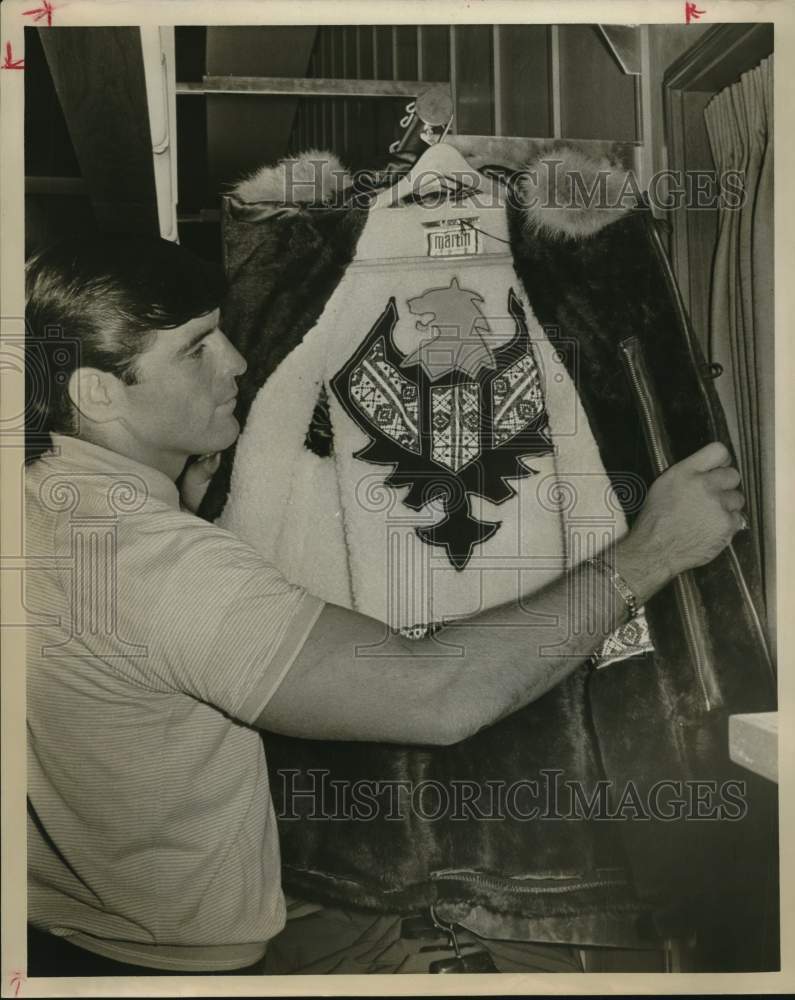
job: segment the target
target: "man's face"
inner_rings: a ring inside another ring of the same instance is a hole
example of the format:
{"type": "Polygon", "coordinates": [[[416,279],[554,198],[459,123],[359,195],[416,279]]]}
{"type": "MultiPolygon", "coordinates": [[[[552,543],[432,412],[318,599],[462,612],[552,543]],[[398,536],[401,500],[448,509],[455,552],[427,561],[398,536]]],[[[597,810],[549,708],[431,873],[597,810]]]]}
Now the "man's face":
{"type": "Polygon", "coordinates": [[[238,388],[235,379],[245,371],[246,362],[218,327],[219,310],[194,319],[175,329],[158,331],[151,344],[137,359],[138,383],[125,387],[125,424],[145,456],[155,465],[191,455],[213,453],[229,447],[236,439],[240,429],[234,414],[238,388]]]}

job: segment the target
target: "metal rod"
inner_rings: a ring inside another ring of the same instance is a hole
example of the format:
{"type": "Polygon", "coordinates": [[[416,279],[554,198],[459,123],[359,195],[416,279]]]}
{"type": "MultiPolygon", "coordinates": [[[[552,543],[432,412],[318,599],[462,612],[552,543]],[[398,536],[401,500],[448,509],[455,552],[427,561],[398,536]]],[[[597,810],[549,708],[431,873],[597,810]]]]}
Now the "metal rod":
{"type": "Polygon", "coordinates": [[[398,80],[367,80],[345,79],[259,77],[232,76],[205,76],[202,81],[177,82],[175,91],[179,94],[195,94],[232,93],[257,95],[359,97],[415,97],[428,86],[427,82],[398,80]]]}

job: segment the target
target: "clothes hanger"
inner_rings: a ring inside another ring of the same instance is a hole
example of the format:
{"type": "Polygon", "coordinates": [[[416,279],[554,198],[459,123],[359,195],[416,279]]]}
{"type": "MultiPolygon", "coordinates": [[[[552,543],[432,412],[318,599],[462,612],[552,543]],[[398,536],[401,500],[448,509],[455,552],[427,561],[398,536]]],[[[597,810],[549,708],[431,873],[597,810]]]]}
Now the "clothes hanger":
{"type": "Polygon", "coordinates": [[[434,88],[418,98],[416,102],[407,107],[408,115],[400,123],[408,129],[402,140],[392,144],[389,152],[398,152],[406,143],[407,136],[416,131],[417,120],[424,122],[425,126],[420,133],[421,139],[429,145],[410,169],[397,183],[379,192],[371,204],[370,208],[396,207],[409,197],[418,198],[444,190],[454,194],[491,191],[493,182],[473,168],[458,150],[443,141],[453,120],[452,101],[449,97],[449,113],[439,118],[440,100],[439,88],[434,88]],[[442,130],[438,135],[433,129],[441,126],[442,130]]]}
{"type": "Polygon", "coordinates": [[[410,197],[419,198],[444,190],[452,194],[483,192],[491,192],[494,183],[472,167],[457,149],[444,141],[435,144],[423,153],[411,168],[396,184],[379,192],[370,206],[371,210],[390,206],[396,207],[410,197]]]}

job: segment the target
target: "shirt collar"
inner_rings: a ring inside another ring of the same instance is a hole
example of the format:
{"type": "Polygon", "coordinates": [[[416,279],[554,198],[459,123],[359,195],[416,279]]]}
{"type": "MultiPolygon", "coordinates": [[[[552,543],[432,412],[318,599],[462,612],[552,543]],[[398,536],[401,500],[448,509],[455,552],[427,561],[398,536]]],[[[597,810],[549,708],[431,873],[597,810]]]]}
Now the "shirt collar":
{"type": "Polygon", "coordinates": [[[175,484],[166,474],[120,454],[79,438],[52,432],[53,451],[42,457],[45,461],[54,458],[56,462],[78,467],[81,471],[120,475],[131,474],[143,481],[149,496],[158,499],[175,508],[180,509],[179,493],[175,484]]]}

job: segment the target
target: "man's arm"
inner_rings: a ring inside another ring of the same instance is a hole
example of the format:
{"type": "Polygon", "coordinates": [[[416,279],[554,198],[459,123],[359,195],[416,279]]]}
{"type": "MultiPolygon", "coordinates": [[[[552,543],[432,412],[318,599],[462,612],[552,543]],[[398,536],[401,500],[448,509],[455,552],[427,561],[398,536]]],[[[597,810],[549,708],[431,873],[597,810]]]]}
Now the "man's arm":
{"type": "MultiPolygon", "coordinates": [[[[305,738],[452,745],[541,696],[586,659],[627,616],[627,606],[592,565],[585,564],[528,600],[528,608],[510,604],[446,627],[436,639],[411,641],[387,632],[381,623],[333,605],[325,608],[299,655],[256,723],[264,729],[305,738]]],[[[710,561],[724,548],[741,524],[742,495],[735,490],[740,476],[728,466],[728,451],[715,443],[668,470],[651,488],[647,502],[631,533],[612,548],[611,560],[642,604],[681,571],[710,561]]]]}
{"type": "MultiPolygon", "coordinates": [[[[258,725],[283,734],[319,739],[438,744],[456,743],[542,695],[586,659],[627,616],[626,604],[606,587],[602,572],[587,564],[533,596],[530,610],[513,603],[445,627],[436,639],[410,640],[387,631],[382,623],[340,607],[326,606],[301,652],[260,718],[258,725]]],[[[639,563],[628,539],[615,547],[613,557],[616,567],[630,561],[639,567],[635,575],[636,594],[650,595],[666,581],[658,566],[639,563]]]]}

